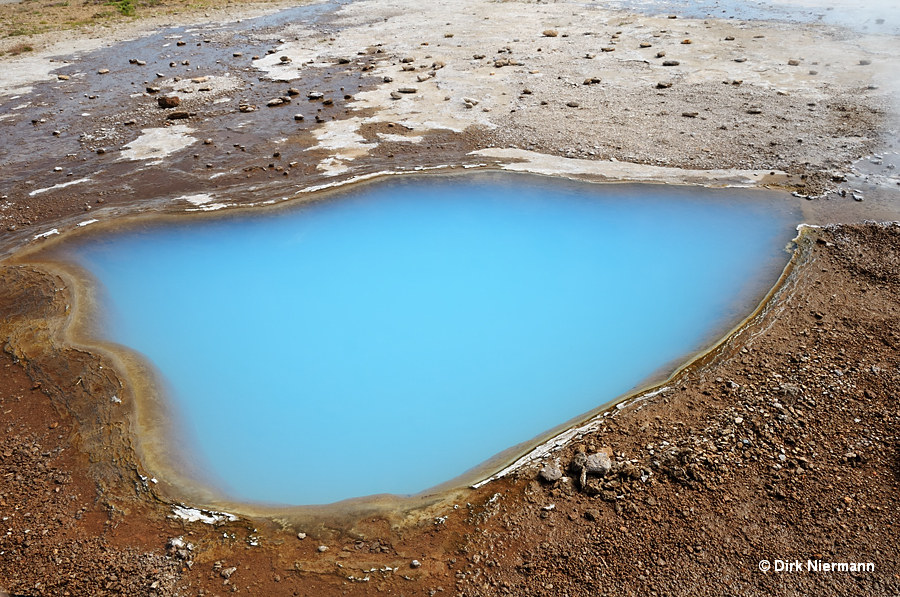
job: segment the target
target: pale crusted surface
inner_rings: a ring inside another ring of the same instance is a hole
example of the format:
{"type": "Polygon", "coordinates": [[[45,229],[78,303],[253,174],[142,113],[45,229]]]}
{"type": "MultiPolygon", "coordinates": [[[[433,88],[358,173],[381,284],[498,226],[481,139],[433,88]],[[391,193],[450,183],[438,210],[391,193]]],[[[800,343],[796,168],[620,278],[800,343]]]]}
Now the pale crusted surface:
{"type": "Polygon", "coordinates": [[[367,122],[398,122],[420,132],[433,129],[462,130],[475,125],[491,131],[495,142],[571,157],[602,158],[688,168],[778,169],[796,171],[839,169],[872,148],[899,84],[891,72],[900,45],[893,37],[848,35],[823,27],[639,17],[579,4],[488,3],[456,0],[450,5],[422,5],[405,0],[356,2],[339,10],[338,24],[344,27],[325,43],[300,27],[297,38],[257,64],[272,77],[300,80],[305,70],[374,50],[387,58],[368,74],[379,86],[355,95],[352,107],[378,110],[367,122]],[[415,87],[417,92],[390,99],[401,87],[415,87]],[[514,65],[495,67],[496,59],[514,61],[514,65]],[[281,54],[294,58],[294,63],[280,64],[281,54]],[[558,31],[556,38],[541,35],[548,28],[558,31]],[[662,66],[665,60],[679,61],[678,66],[662,66]],[[584,85],[589,78],[599,78],[599,83],[584,85]],[[467,97],[479,103],[466,108],[467,97]],[[656,88],[660,81],[672,87],[656,88]]]}

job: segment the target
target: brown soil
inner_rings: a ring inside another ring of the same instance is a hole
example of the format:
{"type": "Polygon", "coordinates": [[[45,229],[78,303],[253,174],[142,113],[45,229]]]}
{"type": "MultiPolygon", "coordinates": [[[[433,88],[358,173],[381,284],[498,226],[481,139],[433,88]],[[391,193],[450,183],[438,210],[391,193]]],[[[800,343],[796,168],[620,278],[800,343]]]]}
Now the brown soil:
{"type": "Polygon", "coordinates": [[[131,480],[111,488],[103,454],[86,454],[79,448],[95,443],[69,413],[83,420],[88,392],[49,386],[65,376],[40,367],[73,360],[45,354],[42,361],[17,362],[10,325],[23,311],[4,301],[6,351],[0,371],[0,407],[7,430],[0,447],[0,511],[4,524],[0,547],[0,586],[21,595],[213,595],[234,592],[264,595],[367,595],[376,592],[407,595],[722,595],[749,594],[886,595],[900,591],[897,523],[898,453],[896,394],[900,380],[900,225],[857,225],[815,230],[800,242],[798,264],[764,312],[702,363],[667,383],[667,391],[614,412],[603,428],[557,454],[564,469],[578,451],[613,450],[614,468],[603,478],[589,477],[583,488],[575,477],[549,484],[538,481],[536,467],[486,485],[433,517],[399,527],[380,517],[362,519],[349,533],[304,539],[263,520],[242,520],[215,527],[168,518],[169,506],[145,487],[136,470],[124,467],[131,480]],[[806,560],[872,562],[875,572],[809,572],[806,560]],[[802,572],[761,572],[757,565],[762,560],[802,561],[802,572]],[[171,545],[178,536],[191,546],[171,545]]]}

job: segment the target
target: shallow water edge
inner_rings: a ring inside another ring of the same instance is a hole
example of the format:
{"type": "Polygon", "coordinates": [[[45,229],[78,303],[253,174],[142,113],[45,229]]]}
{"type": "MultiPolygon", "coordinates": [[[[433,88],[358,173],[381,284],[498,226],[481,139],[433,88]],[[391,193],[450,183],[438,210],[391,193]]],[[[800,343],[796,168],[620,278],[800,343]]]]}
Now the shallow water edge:
{"type": "MultiPolygon", "coordinates": [[[[8,336],[7,350],[27,362],[36,376],[56,380],[58,399],[74,412],[78,412],[64,396],[63,387],[80,383],[91,406],[78,416],[82,424],[82,448],[91,455],[92,461],[101,462],[107,452],[111,461],[102,465],[103,477],[123,481],[126,489],[133,485],[138,494],[147,493],[162,503],[179,502],[207,509],[276,520],[284,524],[336,529],[347,528],[353,521],[373,513],[390,516],[395,522],[427,516],[428,506],[450,503],[464,495],[468,487],[521,469],[564,443],[571,441],[611,412],[615,404],[631,404],[665,387],[666,383],[688,369],[703,366],[765,311],[770,301],[785,284],[797,263],[806,257],[804,251],[796,249],[775,286],[750,315],[701,353],[686,356],[687,363],[672,371],[675,366],[647,381],[644,388],[616,398],[525,443],[510,448],[459,477],[412,497],[371,496],[324,506],[277,507],[230,500],[203,481],[203,474],[185,455],[184,436],[172,425],[164,388],[155,369],[140,356],[116,344],[94,341],[99,316],[96,286],[90,275],[54,257],[53,250],[65,234],[37,249],[28,249],[7,263],[7,275],[14,271],[20,279],[11,283],[29,291],[17,317],[6,320],[3,336],[8,336]],[[96,370],[115,377],[115,383],[86,388],[84,381],[73,380],[66,366],[54,374],[47,362],[60,356],[67,350],[96,359],[96,370]],[[106,428],[119,429],[118,435],[108,433],[106,428]],[[48,353],[42,342],[53,348],[48,353]]],[[[189,215],[146,214],[97,224],[94,233],[121,227],[195,217],[220,217],[226,214],[217,212],[189,215]]],[[[340,189],[307,195],[306,202],[340,199],[340,189]]],[[[796,241],[800,247],[809,245],[802,230],[796,241]]],[[[55,392],[45,381],[44,392],[55,392]]],[[[85,234],[82,228],[73,234],[85,234]]]]}

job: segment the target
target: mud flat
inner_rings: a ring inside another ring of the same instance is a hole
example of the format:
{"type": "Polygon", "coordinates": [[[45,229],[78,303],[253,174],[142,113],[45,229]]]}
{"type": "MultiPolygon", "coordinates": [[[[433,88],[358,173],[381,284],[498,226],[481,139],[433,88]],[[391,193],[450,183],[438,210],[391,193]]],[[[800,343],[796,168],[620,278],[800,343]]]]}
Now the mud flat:
{"type": "Polygon", "coordinates": [[[8,256],[85,224],[142,212],[174,214],[312,197],[310,189],[341,185],[385,172],[454,168],[502,168],[602,181],[638,180],[779,188],[795,193],[808,223],[838,225],[804,231],[793,269],[758,315],[705,360],[666,383],[665,390],[612,412],[603,423],[509,475],[425,508],[311,522],[229,514],[172,502],[135,456],[135,439],[114,400],[123,384],[117,364],[57,341],[75,289],[40,267],[7,261],[2,272],[2,421],[7,430],[0,448],[0,507],[7,530],[0,543],[0,586],[20,595],[218,594],[234,590],[256,594],[524,594],[549,595],[735,593],[891,594],[898,591],[896,507],[899,227],[860,222],[900,220],[894,160],[897,38],[820,26],[639,16],[576,4],[457,2],[440,8],[404,2],[357,2],[292,20],[150,32],[115,47],[71,56],[33,53],[30,77],[0,80],[3,253],[8,256]],[[873,562],[875,573],[783,575],[758,569],[763,559],[873,562]],[[578,451],[609,456],[609,471],[580,478],[578,451]],[[158,96],[179,96],[179,107],[159,108],[158,96]]]}

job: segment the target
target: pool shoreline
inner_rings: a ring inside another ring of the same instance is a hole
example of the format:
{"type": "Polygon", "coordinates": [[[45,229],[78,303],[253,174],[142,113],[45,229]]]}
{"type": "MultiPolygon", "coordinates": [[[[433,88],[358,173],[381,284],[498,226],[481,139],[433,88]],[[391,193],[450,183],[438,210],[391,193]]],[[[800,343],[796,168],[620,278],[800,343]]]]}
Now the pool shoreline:
{"type": "MultiPolygon", "coordinates": [[[[53,237],[38,247],[28,246],[6,264],[41,268],[43,275],[64,281],[72,313],[47,328],[56,345],[69,347],[96,355],[114,371],[122,388],[117,394],[118,401],[106,405],[106,410],[121,410],[121,424],[128,428],[134,454],[127,466],[134,470],[143,491],[171,507],[182,505],[208,511],[226,512],[244,517],[277,520],[296,528],[346,530],[365,517],[376,515],[388,516],[402,526],[430,516],[430,512],[462,498],[470,488],[478,488],[490,481],[529,467],[536,459],[567,445],[591,429],[618,405],[636,403],[688,370],[706,363],[723,343],[727,343],[762,312],[788,278],[799,258],[796,249],[773,287],[753,311],[701,352],[687,355],[665,379],[615,398],[528,441],[509,448],[461,475],[410,497],[383,495],[361,497],[321,506],[280,506],[230,499],[207,480],[201,465],[183,455],[181,434],[171,424],[172,416],[155,368],[145,358],[124,347],[92,339],[99,313],[91,306],[97,303],[95,285],[88,274],[79,268],[53,259],[54,248],[71,236],[102,233],[103,229],[181,221],[185,218],[214,218],[233,215],[230,210],[182,214],[143,214],[100,223],[93,229],[75,228],[53,237]]],[[[378,179],[367,179],[349,187],[341,186],[298,196],[301,203],[340,200],[344,192],[378,179]]],[[[240,208],[242,214],[296,206],[296,199],[273,206],[240,208]]],[[[99,435],[88,426],[81,432],[82,436],[93,437],[99,435]]],[[[100,447],[94,446],[88,450],[97,452],[100,447]]],[[[25,359],[27,350],[19,349],[25,359]]]]}

